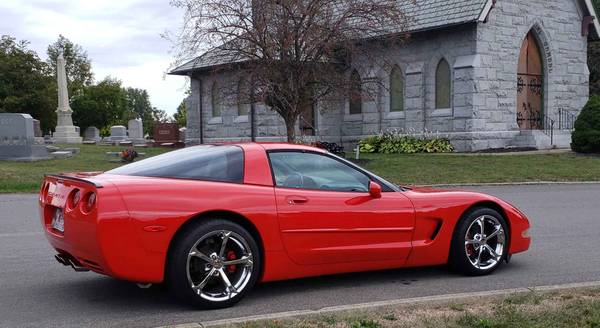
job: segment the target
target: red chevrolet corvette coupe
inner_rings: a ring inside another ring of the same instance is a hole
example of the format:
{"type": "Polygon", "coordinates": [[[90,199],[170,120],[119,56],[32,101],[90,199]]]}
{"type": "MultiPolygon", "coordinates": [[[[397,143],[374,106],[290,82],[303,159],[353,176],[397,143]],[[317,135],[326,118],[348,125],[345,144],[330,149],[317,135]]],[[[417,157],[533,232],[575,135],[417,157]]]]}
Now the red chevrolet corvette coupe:
{"type": "Polygon", "coordinates": [[[39,198],[41,220],[48,240],[57,251],[56,260],[79,271],[90,270],[117,278],[145,284],[166,282],[175,295],[203,308],[221,308],[237,303],[259,280],[263,282],[346,272],[446,264],[468,275],[489,274],[514,254],[528,250],[530,243],[528,220],[522,212],[500,199],[480,193],[399,187],[341,158],[320,149],[300,145],[246,143],[242,144],[196,146],[174,151],[134,163],[103,173],[77,173],[45,176],[39,198]]]}

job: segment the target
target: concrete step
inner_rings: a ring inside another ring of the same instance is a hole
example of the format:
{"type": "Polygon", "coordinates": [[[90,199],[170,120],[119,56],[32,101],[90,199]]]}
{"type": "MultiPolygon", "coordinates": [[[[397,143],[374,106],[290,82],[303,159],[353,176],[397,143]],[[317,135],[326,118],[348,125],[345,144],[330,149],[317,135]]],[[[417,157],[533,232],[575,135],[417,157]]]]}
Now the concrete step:
{"type": "Polygon", "coordinates": [[[571,138],[571,130],[555,130],[551,139],[550,132],[547,134],[540,130],[523,130],[513,139],[509,145],[509,147],[530,147],[538,149],[567,148],[570,148],[571,138]]]}

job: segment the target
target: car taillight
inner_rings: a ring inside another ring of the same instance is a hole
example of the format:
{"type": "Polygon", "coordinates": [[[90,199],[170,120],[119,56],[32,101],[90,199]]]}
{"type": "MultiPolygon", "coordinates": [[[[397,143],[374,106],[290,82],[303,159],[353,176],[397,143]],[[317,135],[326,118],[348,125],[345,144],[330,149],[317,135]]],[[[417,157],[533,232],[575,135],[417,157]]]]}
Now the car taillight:
{"type": "Polygon", "coordinates": [[[42,201],[46,200],[46,196],[47,197],[50,185],[50,183],[48,182],[44,182],[42,188],[41,187],[40,197],[40,201],[42,201]]]}
{"type": "Polygon", "coordinates": [[[81,198],[81,193],[79,189],[75,189],[73,193],[72,191],[71,198],[71,208],[75,208],[78,204],[81,198]]]}
{"type": "Polygon", "coordinates": [[[86,200],[84,206],[84,211],[88,213],[92,211],[94,209],[96,202],[96,194],[93,192],[92,192],[87,195],[86,200]]]}

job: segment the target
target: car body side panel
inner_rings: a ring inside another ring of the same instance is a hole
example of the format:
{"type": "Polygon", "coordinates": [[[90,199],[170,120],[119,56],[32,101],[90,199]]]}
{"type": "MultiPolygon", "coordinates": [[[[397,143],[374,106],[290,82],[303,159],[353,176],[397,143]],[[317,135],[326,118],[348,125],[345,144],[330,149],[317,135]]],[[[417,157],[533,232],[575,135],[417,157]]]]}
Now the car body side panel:
{"type": "Polygon", "coordinates": [[[244,183],[249,184],[256,185],[273,186],[273,181],[270,167],[265,149],[259,144],[249,143],[240,145],[244,151],[244,160],[245,164],[244,173],[244,183]]]}
{"type": "Polygon", "coordinates": [[[352,262],[356,263],[406,259],[410,251],[414,225],[414,209],[410,201],[403,194],[393,192],[383,193],[380,198],[373,198],[368,193],[294,189],[288,188],[276,188],[275,193],[277,198],[278,214],[282,237],[287,252],[294,263],[306,265],[322,264],[327,265],[352,262]],[[303,203],[297,204],[290,200],[295,198],[304,199],[303,203]]]}
{"type": "Polygon", "coordinates": [[[447,263],[453,234],[457,223],[465,212],[473,206],[487,202],[492,202],[501,207],[506,217],[510,232],[509,239],[510,245],[508,254],[512,254],[527,250],[531,241],[529,237],[522,237],[523,232],[529,228],[529,222],[525,217],[516,212],[510,205],[495,197],[479,193],[455,191],[439,191],[431,189],[417,189],[405,192],[412,201],[415,207],[416,214],[415,238],[413,242],[413,248],[405,266],[411,267],[429,265],[439,265],[447,263]],[[431,221],[441,223],[435,239],[430,238],[431,221]]]}
{"type": "MultiPolygon", "coordinates": [[[[225,211],[238,214],[246,218],[260,231],[262,242],[266,252],[283,250],[280,238],[273,191],[273,187],[226,183],[172,179],[114,176],[112,178],[123,196],[132,222],[134,233],[130,236],[135,242],[138,255],[144,259],[143,270],[148,273],[143,281],[154,282],[162,281],[167,252],[171,241],[178,229],[188,220],[204,213],[225,211]]],[[[119,264],[124,267],[130,265],[124,262],[119,264]]]]}

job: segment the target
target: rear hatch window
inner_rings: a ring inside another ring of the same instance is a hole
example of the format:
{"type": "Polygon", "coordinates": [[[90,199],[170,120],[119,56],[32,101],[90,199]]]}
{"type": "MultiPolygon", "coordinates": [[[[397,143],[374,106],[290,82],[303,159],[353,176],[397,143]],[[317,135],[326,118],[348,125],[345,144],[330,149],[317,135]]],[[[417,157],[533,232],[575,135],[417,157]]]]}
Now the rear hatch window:
{"type": "Polygon", "coordinates": [[[186,179],[215,181],[239,183],[243,183],[244,159],[243,150],[237,146],[226,145],[220,146],[205,145],[186,148],[159,155],[117,168],[106,172],[109,174],[186,179]]]}

